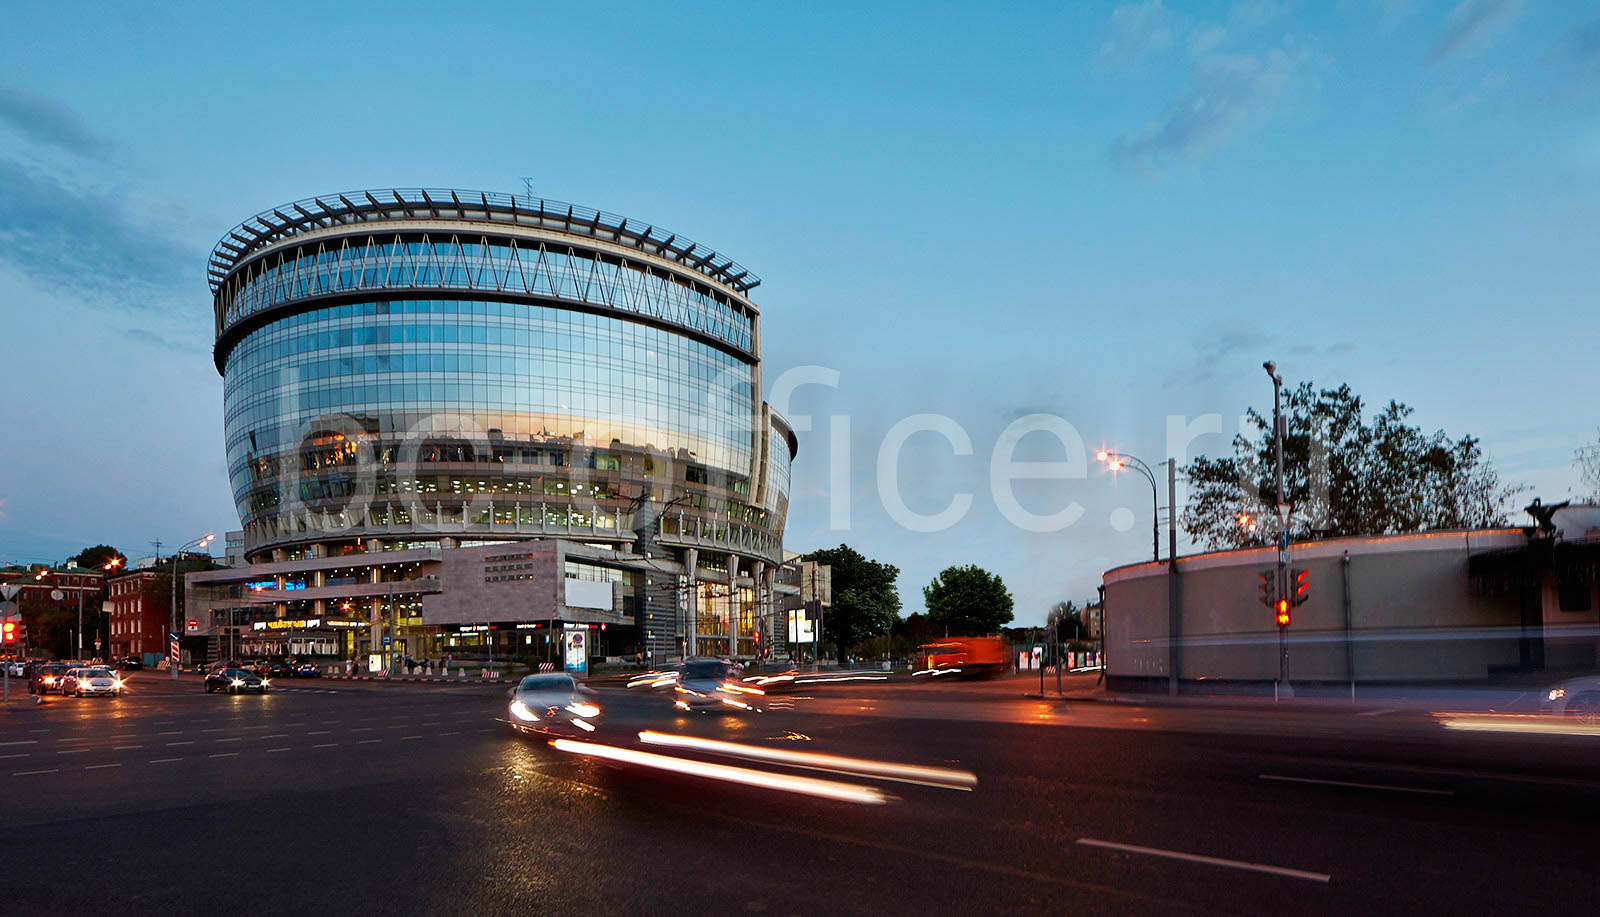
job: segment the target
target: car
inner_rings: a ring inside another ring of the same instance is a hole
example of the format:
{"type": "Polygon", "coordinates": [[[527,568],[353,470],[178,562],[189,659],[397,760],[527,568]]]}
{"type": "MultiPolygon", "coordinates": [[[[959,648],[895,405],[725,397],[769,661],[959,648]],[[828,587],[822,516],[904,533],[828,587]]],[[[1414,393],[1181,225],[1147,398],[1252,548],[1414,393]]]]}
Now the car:
{"type": "Polygon", "coordinates": [[[27,676],[27,663],[19,660],[6,662],[6,673],[9,677],[22,678],[27,676]]]}
{"type": "Polygon", "coordinates": [[[1586,725],[1600,724],[1600,675],[1587,675],[1573,678],[1548,687],[1540,696],[1541,712],[1552,715],[1571,717],[1586,725]]]}
{"type": "Polygon", "coordinates": [[[686,711],[746,711],[761,712],[754,702],[755,698],[766,694],[762,688],[740,683],[740,673],[736,664],[720,658],[692,658],[684,663],[672,692],[674,707],[686,711]]]}
{"type": "Polygon", "coordinates": [[[294,677],[309,678],[318,678],[322,677],[322,672],[320,667],[313,663],[303,663],[294,667],[291,673],[294,677]]]}
{"type": "Polygon", "coordinates": [[[240,668],[224,668],[208,673],[204,680],[205,693],[224,692],[229,694],[250,693],[266,694],[270,688],[270,680],[262,677],[253,672],[240,668]]]}
{"type": "Polygon", "coordinates": [[[556,734],[593,733],[602,710],[595,700],[595,692],[577,682],[571,675],[564,673],[541,673],[526,676],[510,691],[511,699],[509,709],[511,725],[519,731],[527,733],[556,734]]]}
{"type": "Polygon", "coordinates": [[[29,693],[40,695],[61,692],[61,685],[68,668],[64,663],[45,663],[34,666],[30,675],[29,686],[29,693]]]}
{"type": "Polygon", "coordinates": [[[109,669],[102,667],[81,667],[70,670],[63,679],[61,690],[62,695],[70,694],[80,697],[95,695],[119,696],[123,686],[122,680],[109,669]]]}
{"type": "Polygon", "coordinates": [[[141,657],[130,655],[117,660],[117,664],[124,670],[135,671],[139,671],[143,669],[143,662],[141,657]]]}

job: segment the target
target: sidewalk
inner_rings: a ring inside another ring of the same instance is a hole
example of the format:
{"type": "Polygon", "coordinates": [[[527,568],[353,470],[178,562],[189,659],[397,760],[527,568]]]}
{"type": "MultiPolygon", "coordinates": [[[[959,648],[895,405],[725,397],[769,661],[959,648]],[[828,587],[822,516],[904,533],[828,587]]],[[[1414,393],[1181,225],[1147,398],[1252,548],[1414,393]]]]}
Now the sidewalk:
{"type": "Polygon", "coordinates": [[[1034,699],[1141,706],[1202,707],[1237,709],[1292,709],[1334,711],[1355,711],[1372,715],[1390,712],[1487,711],[1537,713],[1541,704],[1538,691],[1523,688],[1359,686],[1353,698],[1347,690],[1339,694],[1337,686],[1315,685],[1302,687],[1291,697],[1262,693],[1200,693],[1195,685],[1180,686],[1180,695],[1174,696],[1163,693],[1107,690],[1104,685],[1092,684],[1065,689],[1058,695],[1048,680],[1042,697],[1036,686],[1023,696],[1034,699]]]}

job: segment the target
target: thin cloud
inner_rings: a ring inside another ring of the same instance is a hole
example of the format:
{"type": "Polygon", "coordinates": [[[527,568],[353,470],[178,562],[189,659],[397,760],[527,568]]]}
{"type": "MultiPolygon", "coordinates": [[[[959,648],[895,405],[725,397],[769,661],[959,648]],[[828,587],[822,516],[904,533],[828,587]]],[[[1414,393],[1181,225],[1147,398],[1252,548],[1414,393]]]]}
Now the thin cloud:
{"type": "Polygon", "coordinates": [[[1130,70],[1139,66],[1146,59],[1170,46],[1176,37],[1178,29],[1171,13],[1163,7],[1161,0],[1148,0],[1148,2],[1125,4],[1114,9],[1110,18],[1108,34],[1097,49],[1096,60],[1102,66],[1113,69],[1130,70]]]}
{"type": "Polygon", "coordinates": [[[92,131],[76,112],[49,99],[27,93],[12,87],[0,86],[0,119],[10,124],[34,142],[43,145],[56,147],[89,159],[104,160],[109,156],[111,145],[92,131]]]}
{"type": "Polygon", "coordinates": [[[1592,88],[1600,78],[1600,18],[1575,24],[1566,30],[1557,46],[1558,56],[1562,63],[1574,71],[1585,87],[1592,88]]]}
{"type": "Polygon", "coordinates": [[[1435,63],[1459,56],[1468,56],[1480,52],[1509,22],[1521,5],[1521,0],[1464,0],[1447,15],[1427,54],[1427,61],[1435,63]]]}
{"type": "Polygon", "coordinates": [[[136,223],[121,203],[91,191],[69,186],[55,177],[11,160],[0,160],[0,236],[0,256],[32,279],[96,299],[112,299],[131,308],[148,308],[152,291],[171,291],[183,283],[200,281],[191,274],[205,257],[156,228],[136,223]]]}
{"type": "Polygon", "coordinates": [[[122,333],[127,338],[150,346],[183,354],[205,353],[205,348],[196,344],[170,337],[142,328],[126,328],[122,333]]]}
{"type": "Polygon", "coordinates": [[[1110,149],[1114,163],[1137,169],[1157,169],[1171,158],[1194,158],[1250,124],[1268,118],[1296,85],[1312,77],[1326,65],[1328,58],[1317,51],[1292,44],[1257,54],[1216,54],[1197,61],[1186,89],[1170,104],[1164,116],[1137,132],[1120,134],[1110,149]]]}

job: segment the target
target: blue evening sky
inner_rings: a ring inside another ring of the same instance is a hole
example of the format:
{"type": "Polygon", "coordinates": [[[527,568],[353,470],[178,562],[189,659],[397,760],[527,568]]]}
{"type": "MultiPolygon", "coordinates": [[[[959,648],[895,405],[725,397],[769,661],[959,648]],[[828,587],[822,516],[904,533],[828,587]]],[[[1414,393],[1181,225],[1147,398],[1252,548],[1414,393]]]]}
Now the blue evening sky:
{"type": "MultiPolygon", "coordinates": [[[[1083,516],[1060,532],[1024,532],[1003,518],[990,491],[989,454],[1006,423],[1033,412],[1062,416],[1090,447],[1111,443],[1155,462],[1166,455],[1168,418],[1219,413],[1230,436],[1244,408],[1271,402],[1261,360],[1274,357],[1289,382],[1348,383],[1372,402],[1403,399],[1424,427],[1480,436],[1505,477],[1552,501],[1579,491],[1572,450],[1597,438],[1596,267],[1600,256],[1600,4],[1503,0],[1072,4],[326,4],[90,4],[62,1],[12,6],[0,39],[0,391],[0,560],[50,560],[103,540],[129,553],[238,525],[225,476],[205,255],[223,231],[256,211],[316,194],[371,187],[441,186],[538,193],[654,222],[725,252],[761,275],[766,380],[807,364],[838,370],[838,388],[800,387],[788,410],[814,419],[802,437],[787,544],[798,551],[845,542],[901,568],[906,612],[921,609],[920,587],[947,564],[975,562],[1001,574],[1016,594],[1019,623],[1037,623],[1056,598],[1087,599],[1105,568],[1147,556],[1150,505],[1142,479],[1101,475],[1017,485],[1022,506],[1044,515],[1077,500],[1083,516]],[[911,436],[897,468],[908,508],[935,513],[960,492],[974,495],[966,517],[941,533],[913,533],[890,519],[876,485],[880,443],[897,420],[942,413],[969,432],[973,455],[956,455],[936,433],[911,436]],[[830,517],[830,483],[848,473],[848,529],[830,517]],[[833,416],[849,417],[849,442],[831,442],[833,416]]],[[[1064,446],[1046,434],[1027,436],[1018,458],[1062,461],[1064,446]]],[[[1188,453],[1225,451],[1226,436],[1207,436],[1188,453]]]]}

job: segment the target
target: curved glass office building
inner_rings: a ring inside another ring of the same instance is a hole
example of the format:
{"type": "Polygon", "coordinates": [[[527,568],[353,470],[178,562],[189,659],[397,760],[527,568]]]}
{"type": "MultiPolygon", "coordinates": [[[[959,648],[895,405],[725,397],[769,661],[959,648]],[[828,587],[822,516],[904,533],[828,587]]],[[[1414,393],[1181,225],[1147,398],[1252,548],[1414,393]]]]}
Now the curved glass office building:
{"type": "MultiPolygon", "coordinates": [[[[594,550],[675,561],[680,593],[696,591],[696,567],[725,572],[735,601],[740,573],[780,566],[794,434],[761,400],[760,315],[749,295],[760,280],[727,257],[659,227],[572,205],[505,194],[417,188],[327,195],[277,207],[245,221],[222,237],[209,262],[216,332],[215,365],[223,377],[227,462],[248,561],[259,564],[456,549],[556,538],[594,550]]],[[[325,576],[301,588],[326,588],[325,576]]]]}

